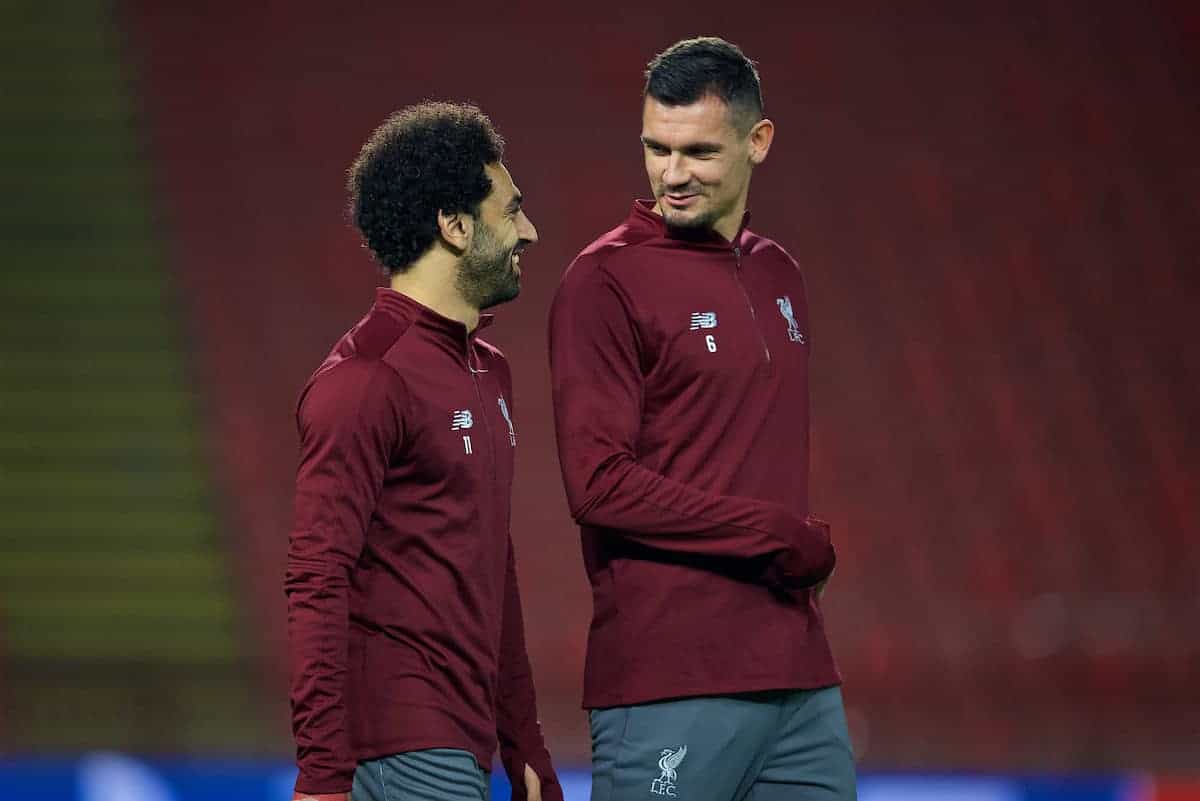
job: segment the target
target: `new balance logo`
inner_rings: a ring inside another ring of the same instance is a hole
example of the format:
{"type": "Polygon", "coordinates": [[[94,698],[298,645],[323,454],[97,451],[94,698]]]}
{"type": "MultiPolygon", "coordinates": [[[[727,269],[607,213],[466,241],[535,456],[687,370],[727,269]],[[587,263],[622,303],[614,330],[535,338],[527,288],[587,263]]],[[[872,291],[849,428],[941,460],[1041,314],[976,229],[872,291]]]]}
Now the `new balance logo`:
{"type": "Polygon", "coordinates": [[[469,429],[473,427],[473,416],[471,410],[455,410],[452,415],[451,431],[469,429]]]}
{"type": "Polygon", "coordinates": [[[691,316],[690,330],[709,329],[717,328],[717,316],[715,312],[694,312],[691,316]]]}
{"type": "Polygon", "coordinates": [[[677,769],[686,757],[688,749],[685,744],[676,749],[666,748],[661,751],[661,756],[658,762],[658,766],[661,772],[660,777],[652,782],[651,789],[652,794],[670,797],[677,797],[677,769]]]}

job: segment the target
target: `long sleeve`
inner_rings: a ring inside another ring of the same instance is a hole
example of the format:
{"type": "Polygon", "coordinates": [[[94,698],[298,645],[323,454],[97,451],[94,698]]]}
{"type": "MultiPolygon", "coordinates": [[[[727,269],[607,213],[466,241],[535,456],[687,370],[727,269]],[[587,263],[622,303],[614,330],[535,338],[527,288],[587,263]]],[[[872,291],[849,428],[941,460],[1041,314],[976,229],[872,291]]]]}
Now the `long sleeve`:
{"type": "Polygon", "coordinates": [[[544,801],[562,801],[562,792],[538,721],[535,692],[525,643],[523,617],[513,549],[510,536],[505,581],[497,719],[497,731],[502,761],[513,788],[513,799],[519,801],[525,798],[524,766],[528,764],[541,780],[541,794],[544,801]]]}
{"type": "Polygon", "coordinates": [[[367,525],[379,498],[389,460],[402,435],[394,375],[378,362],[351,359],[316,377],[301,400],[298,412],[301,453],[296,485],[294,523],[290,535],[284,588],[287,596],[293,723],[300,772],[295,789],[307,793],[339,793],[351,789],[355,762],[350,750],[345,695],[348,631],[348,573],[363,549],[367,525]]]}
{"type": "Polygon", "coordinates": [[[653,471],[638,463],[635,448],[641,422],[643,386],[640,340],[630,300],[601,266],[576,262],[564,277],[550,315],[550,350],[557,443],[570,511],[579,524],[600,528],[658,550],[714,557],[755,559],[765,557],[770,566],[763,576],[801,585],[817,581],[832,568],[833,554],[826,530],[803,519],[778,504],[749,498],[707,493],[653,471]]]}

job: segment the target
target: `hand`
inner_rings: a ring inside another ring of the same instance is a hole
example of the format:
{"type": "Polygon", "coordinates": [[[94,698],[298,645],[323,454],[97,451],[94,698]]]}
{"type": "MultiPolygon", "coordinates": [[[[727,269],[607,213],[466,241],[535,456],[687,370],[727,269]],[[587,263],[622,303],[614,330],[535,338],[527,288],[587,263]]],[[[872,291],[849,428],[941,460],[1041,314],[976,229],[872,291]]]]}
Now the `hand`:
{"type": "Polygon", "coordinates": [[[524,780],[526,787],[526,801],[542,801],[541,790],[541,782],[539,777],[535,771],[527,764],[524,766],[524,780]]]}
{"type": "Polygon", "coordinates": [[[803,529],[786,550],[776,554],[764,571],[763,578],[768,586],[787,595],[793,595],[807,589],[814,588],[822,590],[834,568],[836,556],[830,537],[828,524],[816,518],[808,517],[803,524],[803,529]]]}
{"type": "Polygon", "coordinates": [[[826,587],[835,571],[831,571],[829,575],[814,586],[813,590],[819,600],[822,597],[826,587]]]}

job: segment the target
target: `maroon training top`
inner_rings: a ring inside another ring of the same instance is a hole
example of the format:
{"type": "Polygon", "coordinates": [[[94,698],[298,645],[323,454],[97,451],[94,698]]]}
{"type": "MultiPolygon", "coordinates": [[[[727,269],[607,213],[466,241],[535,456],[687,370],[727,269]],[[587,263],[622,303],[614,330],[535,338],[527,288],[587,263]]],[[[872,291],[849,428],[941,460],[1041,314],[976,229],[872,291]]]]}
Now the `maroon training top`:
{"type": "Polygon", "coordinates": [[[511,374],[501,353],[455,322],[392,290],[380,288],[371,312],[340,340],[304,389],[297,407],[301,454],[285,583],[289,613],[293,721],[300,771],[296,789],[307,794],[348,792],[357,760],[437,747],[466,749],[488,770],[499,739],[505,769],[523,794],[523,766],[527,762],[542,778],[544,797],[562,798],[537,720],[510,535],[510,494],[517,434],[512,424],[511,374]]]}
{"type": "Polygon", "coordinates": [[[839,682],[812,584],[829,575],[835,561],[827,526],[808,517],[808,362],[810,345],[805,287],[797,265],[779,245],[742,228],[732,244],[712,233],[686,237],[669,232],[649,202],[639,201],[626,221],[587,247],[565,272],[551,312],[550,343],[558,448],[570,509],[582,531],[584,561],[593,589],[594,612],[585,661],[584,706],[594,708],[689,696],[829,686],[839,682]]]}

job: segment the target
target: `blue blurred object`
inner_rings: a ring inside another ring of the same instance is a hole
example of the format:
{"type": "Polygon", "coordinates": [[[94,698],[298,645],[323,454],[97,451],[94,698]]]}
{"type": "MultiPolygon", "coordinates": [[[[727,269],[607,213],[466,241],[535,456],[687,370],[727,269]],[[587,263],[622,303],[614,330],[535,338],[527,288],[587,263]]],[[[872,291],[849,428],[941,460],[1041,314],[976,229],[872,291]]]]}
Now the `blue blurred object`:
{"type": "MultiPolygon", "coordinates": [[[[0,801],[242,801],[289,801],[296,774],[293,764],[282,761],[162,759],[144,759],[117,753],[94,753],[75,758],[0,759],[0,801]]],[[[872,774],[860,776],[859,801],[1150,801],[1137,777],[1107,776],[1068,776],[1014,777],[958,775],[872,774]]],[[[588,801],[591,780],[587,770],[563,770],[560,775],[566,801],[588,801]]],[[[501,770],[492,773],[492,796],[495,801],[507,801],[511,788],[501,770]]]]}
{"type": "Polygon", "coordinates": [[[0,801],[15,801],[34,798],[40,801],[78,801],[77,785],[78,760],[66,759],[46,759],[6,760],[0,759],[0,801]]]}

